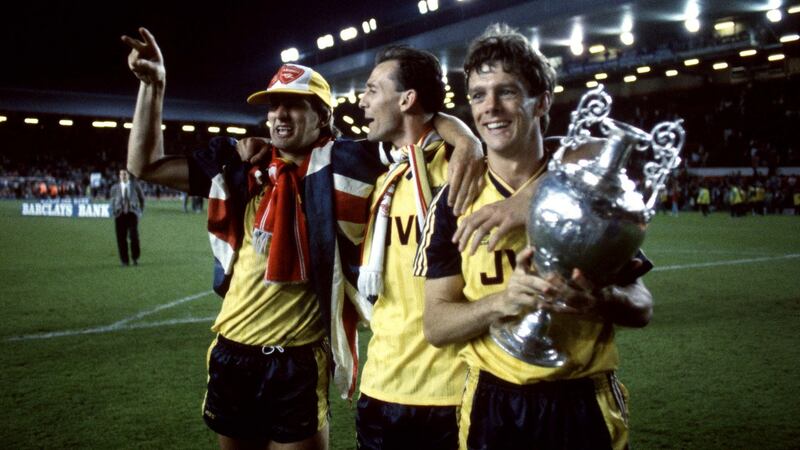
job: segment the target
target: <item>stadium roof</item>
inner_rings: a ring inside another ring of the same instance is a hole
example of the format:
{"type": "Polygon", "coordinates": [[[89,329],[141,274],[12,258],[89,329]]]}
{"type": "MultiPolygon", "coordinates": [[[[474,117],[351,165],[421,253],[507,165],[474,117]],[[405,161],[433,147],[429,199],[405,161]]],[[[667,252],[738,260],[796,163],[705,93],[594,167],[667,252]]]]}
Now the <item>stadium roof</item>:
{"type": "MultiPolygon", "coordinates": [[[[281,63],[281,50],[297,48],[298,63],[315,67],[325,75],[338,95],[357,94],[371,69],[376,49],[391,43],[404,43],[434,52],[457,78],[467,43],[491,23],[503,20],[538,42],[545,54],[555,58],[563,85],[582,86],[600,73],[617,74],[619,79],[646,65],[660,70],[669,65],[702,77],[715,72],[709,58],[740,58],[738,52],[757,47],[760,55],[747,64],[763,64],[769,53],[791,52],[786,57],[797,53],[793,44],[780,42],[781,37],[797,32],[798,15],[788,13],[796,3],[777,0],[749,1],[653,0],[603,1],[491,0],[364,1],[334,2],[315,0],[292,2],[237,1],[200,7],[196,2],[141,1],[116,4],[95,2],[41,1],[17,2],[0,16],[0,48],[5,61],[0,76],[0,110],[122,117],[131,116],[137,84],[125,66],[127,49],[119,40],[119,34],[134,34],[139,25],[147,26],[156,36],[164,52],[169,78],[165,119],[257,123],[264,113],[243,103],[249,93],[262,87],[281,63]],[[626,18],[630,16],[635,42],[629,46],[619,42],[626,18]],[[584,52],[577,57],[570,52],[577,28],[582,29],[584,52]],[[689,34],[683,22],[695,15],[702,31],[689,34]],[[319,50],[316,39],[330,33],[334,47],[319,50]],[[344,43],[339,31],[352,26],[359,35],[344,43]],[[764,14],[777,7],[784,20],[771,23],[764,14]],[[713,31],[714,24],[729,20],[735,23],[729,31],[713,31]],[[709,63],[690,68],[682,62],[695,57],[709,63]],[[604,46],[598,53],[589,53],[590,46],[604,46]]],[[[729,69],[746,64],[738,59],[729,69]]]]}

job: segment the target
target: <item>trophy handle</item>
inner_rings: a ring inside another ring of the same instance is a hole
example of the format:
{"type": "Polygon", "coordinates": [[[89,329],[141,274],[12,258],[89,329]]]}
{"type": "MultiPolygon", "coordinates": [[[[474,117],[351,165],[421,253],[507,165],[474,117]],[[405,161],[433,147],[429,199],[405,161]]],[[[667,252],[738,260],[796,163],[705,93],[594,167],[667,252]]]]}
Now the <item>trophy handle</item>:
{"type": "Polygon", "coordinates": [[[645,204],[649,220],[654,213],[656,201],[659,193],[664,187],[671,171],[680,165],[681,159],[678,155],[685,142],[685,131],[682,125],[683,119],[675,121],[658,123],[651,132],[651,145],[654,155],[654,160],[645,164],[643,168],[645,179],[645,189],[650,191],[650,196],[645,204]]]}
{"type": "Polygon", "coordinates": [[[597,87],[589,91],[583,95],[575,111],[570,114],[571,119],[568,129],[567,135],[561,139],[559,149],[554,153],[551,163],[556,166],[560,165],[564,153],[567,148],[574,150],[582,144],[588,141],[591,136],[590,127],[605,120],[608,116],[610,112],[612,100],[610,96],[604,91],[604,86],[600,83],[597,87]]]}

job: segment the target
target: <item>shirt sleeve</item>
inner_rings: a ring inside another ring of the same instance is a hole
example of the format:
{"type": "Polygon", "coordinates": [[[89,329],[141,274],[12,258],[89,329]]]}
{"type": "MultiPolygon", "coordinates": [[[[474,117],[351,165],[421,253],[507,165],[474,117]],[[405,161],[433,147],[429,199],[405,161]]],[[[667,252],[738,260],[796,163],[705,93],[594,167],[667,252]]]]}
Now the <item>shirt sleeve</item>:
{"type": "Polygon", "coordinates": [[[452,209],[447,203],[447,198],[450,185],[446,185],[435,197],[423,230],[423,238],[416,255],[413,275],[433,279],[461,274],[461,255],[456,244],[450,242],[457,228],[457,221],[452,209]]]}

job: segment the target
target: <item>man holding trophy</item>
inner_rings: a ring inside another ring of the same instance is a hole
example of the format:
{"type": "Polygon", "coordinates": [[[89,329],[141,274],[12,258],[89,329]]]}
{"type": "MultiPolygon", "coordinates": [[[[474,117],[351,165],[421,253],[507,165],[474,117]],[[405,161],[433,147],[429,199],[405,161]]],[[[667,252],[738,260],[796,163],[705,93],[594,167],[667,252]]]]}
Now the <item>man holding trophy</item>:
{"type": "MultiPolygon", "coordinates": [[[[595,271],[574,265],[566,270],[542,270],[558,264],[533,264],[537,261],[573,261],[566,255],[551,256],[538,242],[547,240],[519,228],[499,238],[491,252],[482,241],[474,255],[460,251],[452,236],[462,219],[455,216],[446,203],[447,189],[442,190],[430,211],[415,264],[415,275],[425,277],[426,310],[424,318],[425,336],[434,346],[465,344],[460,354],[469,367],[460,416],[460,448],[481,449],[549,448],[626,448],[628,435],[625,390],[614,375],[619,361],[614,339],[614,325],[644,327],[652,316],[653,298],[639,278],[653,266],[638,249],[642,236],[631,238],[635,249],[605,277],[590,277],[595,271]],[[532,323],[532,331],[518,343],[514,341],[532,323]],[[590,280],[602,279],[602,285],[590,280]]],[[[470,44],[465,63],[469,100],[476,127],[487,148],[488,168],[485,187],[464,215],[520,192],[539,191],[553,157],[561,163],[591,161],[605,152],[606,141],[584,139],[565,153],[562,148],[554,155],[544,149],[542,136],[547,127],[556,74],[545,57],[531,46],[525,37],[504,25],[494,25],[470,44]]],[[[589,228],[573,219],[569,225],[560,228],[579,231],[589,228]]],[[[645,230],[641,225],[626,228],[616,220],[613,225],[624,232],[630,229],[645,230]]],[[[552,200],[560,205],[563,193],[552,200]]],[[[550,212],[541,213],[548,221],[550,212]]]]}

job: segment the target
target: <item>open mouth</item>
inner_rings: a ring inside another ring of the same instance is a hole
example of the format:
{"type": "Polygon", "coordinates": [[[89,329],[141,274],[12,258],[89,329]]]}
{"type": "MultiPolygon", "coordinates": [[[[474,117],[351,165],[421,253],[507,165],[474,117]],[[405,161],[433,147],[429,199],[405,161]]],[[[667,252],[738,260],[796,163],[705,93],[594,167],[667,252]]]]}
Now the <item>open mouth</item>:
{"type": "Polygon", "coordinates": [[[485,124],[485,127],[490,130],[498,130],[507,128],[510,124],[510,121],[493,121],[495,122],[490,122],[485,124]]]}
{"type": "Polygon", "coordinates": [[[272,134],[276,137],[283,138],[287,138],[293,134],[293,127],[284,125],[275,125],[272,130],[272,134]]]}

